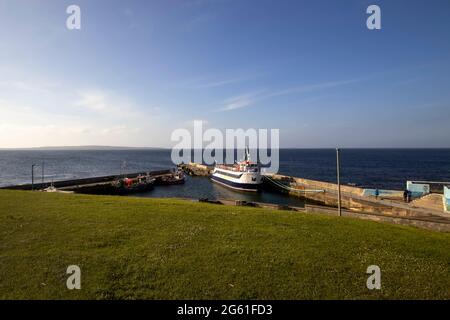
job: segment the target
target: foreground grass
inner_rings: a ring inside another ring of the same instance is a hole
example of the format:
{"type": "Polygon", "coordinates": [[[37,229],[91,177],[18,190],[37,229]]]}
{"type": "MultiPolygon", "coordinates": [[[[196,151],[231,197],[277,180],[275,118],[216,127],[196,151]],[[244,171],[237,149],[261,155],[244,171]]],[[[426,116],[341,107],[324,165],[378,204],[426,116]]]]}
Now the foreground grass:
{"type": "Polygon", "coordinates": [[[19,191],[0,191],[0,299],[78,299],[83,298],[106,299],[284,299],[357,298],[450,298],[450,234],[434,232],[361,220],[250,208],[213,205],[177,200],[149,199],[40,193],[19,191]],[[370,291],[366,287],[366,268],[374,263],[382,269],[382,289],[370,291]],[[66,286],[66,267],[73,264],[80,266],[82,274],[82,290],[68,290],[66,286]]]}

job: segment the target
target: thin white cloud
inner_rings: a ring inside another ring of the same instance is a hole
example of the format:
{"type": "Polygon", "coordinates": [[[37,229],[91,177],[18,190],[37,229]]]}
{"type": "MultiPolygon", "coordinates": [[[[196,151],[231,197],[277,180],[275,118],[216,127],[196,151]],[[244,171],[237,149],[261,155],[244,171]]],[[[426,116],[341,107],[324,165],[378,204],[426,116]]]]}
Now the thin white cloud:
{"type": "Polygon", "coordinates": [[[83,89],[76,92],[77,97],[73,105],[75,108],[82,108],[93,113],[101,114],[102,116],[113,117],[119,119],[137,117],[141,115],[141,108],[135,104],[132,100],[125,96],[119,95],[108,90],[96,89],[83,89]]]}
{"type": "Polygon", "coordinates": [[[259,91],[257,92],[252,92],[243,94],[227,99],[224,104],[219,110],[220,111],[229,111],[242,108],[249,106],[253,104],[257,101],[261,99],[261,93],[264,91],[259,91]]]}
{"type": "Polygon", "coordinates": [[[134,12],[133,10],[129,8],[125,8],[123,12],[125,16],[129,17],[133,17],[134,16],[134,12]]]}
{"type": "Polygon", "coordinates": [[[251,74],[249,75],[244,75],[219,79],[216,77],[198,77],[198,78],[186,81],[180,84],[181,86],[186,87],[190,89],[203,89],[219,87],[245,82],[259,77],[262,75],[260,74],[251,74]]]}
{"type": "Polygon", "coordinates": [[[59,83],[55,82],[49,82],[41,81],[37,82],[20,80],[9,80],[5,81],[0,81],[0,87],[8,90],[12,90],[25,92],[32,93],[49,93],[53,90],[59,87],[59,83]]]}
{"type": "Polygon", "coordinates": [[[100,88],[75,90],[72,86],[57,86],[49,82],[29,81],[0,79],[0,147],[32,147],[54,145],[86,145],[91,144],[106,145],[155,146],[167,144],[169,126],[163,127],[163,118],[165,114],[162,107],[143,106],[126,96],[114,91],[100,88]]]}
{"type": "Polygon", "coordinates": [[[103,111],[107,109],[107,104],[105,95],[103,93],[94,91],[85,91],[83,92],[78,92],[79,98],[74,104],[75,106],[80,107],[88,108],[88,109],[96,111],[103,111]]]}
{"type": "Polygon", "coordinates": [[[114,135],[123,135],[135,133],[141,131],[141,128],[137,127],[132,127],[125,125],[117,125],[119,126],[115,126],[102,129],[100,132],[103,135],[109,136],[114,135]]]}
{"type": "Polygon", "coordinates": [[[200,122],[204,125],[208,125],[209,123],[209,121],[205,119],[193,119],[189,120],[184,122],[184,123],[187,127],[191,128],[194,127],[194,123],[196,122],[200,122]]]}
{"type": "Polygon", "coordinates": [[[226,0],[187,0],[182,2],[184,7],[191,7],[204,6],[206,5],[218,3],[228,1],[226,0]]]}
{"type": "Polygon", "coordinates": [[[257,77],[257,75],[253,75],[251,76],[247,76],[232,78],[223,80],[211,81],[209,82],[196,85],[195,88],[201,89],[208,88],[212,88],[217,87],[234,84],[244,82],[253,79],[257,77]]]}
{"type": "Polygon", "coordinates": [[[349,84],[354,83],[361,81],[361,79],[355,79],[351,80],[348,80],[328,82],[319,83],[317,84],[303,85],[278,91],[273,92],[263,97],[263,99],[271,98],[272,97],[285,95],[297,93],[302,93],[307,92],[324,89],[336,87],[349,84]]]}
{"type": "Polygon", "coordinates": [[[354,79],[352,80],[348,80],[328,82],[319,83],[317,84],[303,85],[282,90],[270,92],[264,91],[253,93],[248,93],[237,96],[226,100],[223,105],[218,111],[229,111],[246,107],[250,106],[260,101],[275,97],[298,93],[303,93],[336,87],[358,82],[362,79],[354,79]]]}

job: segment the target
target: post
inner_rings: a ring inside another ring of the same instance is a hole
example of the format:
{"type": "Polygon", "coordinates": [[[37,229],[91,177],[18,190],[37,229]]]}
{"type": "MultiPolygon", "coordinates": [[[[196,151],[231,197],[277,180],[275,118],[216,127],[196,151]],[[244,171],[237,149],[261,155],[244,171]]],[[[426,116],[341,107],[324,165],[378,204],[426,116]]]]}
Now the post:
{"type": "Polygon", "coordinates": [[[32,177],[31,190],[34,190],[34,170],[35,164],[32,164],[31,169],[32,177]]]}
{"type": "Polygon", "coordinates": [[[341,216],[342,216],[341,205],[341,197],[340,178],[340,171],[339,152],[340,152],[339,148],[336,148],[336,160],[337,176],[338,194],[338,215],[341,216]]]}
{"type": "Polygon", "coordinates": [[[41,167],[42,171],[42,182],[41,180],[42,184],[42,189],[44,186],[44,160],[42,163],[42,169],[41,167]]]}

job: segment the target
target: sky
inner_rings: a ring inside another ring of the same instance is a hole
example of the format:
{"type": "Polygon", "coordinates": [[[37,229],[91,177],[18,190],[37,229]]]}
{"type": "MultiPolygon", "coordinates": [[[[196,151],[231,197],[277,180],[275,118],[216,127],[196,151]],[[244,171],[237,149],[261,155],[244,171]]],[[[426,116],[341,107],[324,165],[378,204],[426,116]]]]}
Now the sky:
{"type": "Polygon", "coordinates": [[[94,145],[149,147],[172,147],[171,134],[177,128],[192,128],[194,120],[203,120],[205,128],[280,129],[280,147],[316,148],[333,147],[450,147],[450,2],[446,0],[421,1],[311,0],[280,1],[260,0],[145,0],[140,1],[82,0],[0,0],[0,148],[94,145]],[[81,30],[68,30],[66,8],[73,3],[81,8],[81,30]],[[381,30],[369,30],[366,25],[368,5],[377,4],[381,10],[381,30]]]}

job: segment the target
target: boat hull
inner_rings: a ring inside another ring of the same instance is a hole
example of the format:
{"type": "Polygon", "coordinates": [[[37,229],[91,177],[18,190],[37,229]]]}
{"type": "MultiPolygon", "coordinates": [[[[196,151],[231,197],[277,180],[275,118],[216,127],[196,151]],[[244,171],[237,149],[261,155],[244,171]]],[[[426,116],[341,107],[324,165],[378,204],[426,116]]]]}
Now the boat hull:
{"type": "Polygon", "coordinates": [[[255,192],[259,191],[261,184],[251,183],[239,183],[224,179],[220,177],[212,175],[211,179],[212,181],[232,189],[237,190],[244,191],[255,192]]]}
{"type": "Polygon", "coordinates": [[[154,184],[152,183],[146,183],[148,184],[143,184],[135,186],[129,187],[114,187],[112,193],[114,194],[121,195],[125,195],[129,194],[138,193],[149,191],[153,189],[154,188],[154,184]]]}

